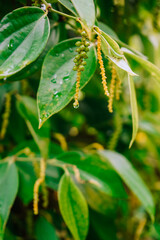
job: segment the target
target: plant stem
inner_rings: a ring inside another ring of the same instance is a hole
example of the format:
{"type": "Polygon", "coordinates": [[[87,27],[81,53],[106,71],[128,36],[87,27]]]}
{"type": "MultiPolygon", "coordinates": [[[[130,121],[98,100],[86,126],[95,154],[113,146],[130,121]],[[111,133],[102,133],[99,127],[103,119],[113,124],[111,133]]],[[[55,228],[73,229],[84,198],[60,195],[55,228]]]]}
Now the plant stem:
{"type": "Polygon", "coordinates": [[[51,4],[47,3],[45,0],[41,0],[42,3],[44,3],[47,9],[51,9],[49,10],[51,11],[58,14],[63,16],[66,17],[71,18],[75,20],[77,20],[77,17],[72,16],[59,11],[52,8],[51,4]]]}

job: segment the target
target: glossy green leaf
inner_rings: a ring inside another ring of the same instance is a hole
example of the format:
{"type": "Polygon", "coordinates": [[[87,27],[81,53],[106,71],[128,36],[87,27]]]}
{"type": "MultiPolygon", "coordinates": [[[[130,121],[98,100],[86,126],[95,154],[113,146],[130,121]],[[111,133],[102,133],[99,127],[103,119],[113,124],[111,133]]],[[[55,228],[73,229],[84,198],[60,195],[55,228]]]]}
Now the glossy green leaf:
{"type": "Polygon", "coordinates": [[[0,78],[6,78],[16,73],[29,64],[35,60],[40,54],[44,48],[47,42],[49,35],[49,22],[48,18],[42,9],[35,7],[23,7],[25,8],[20,8],[10,13],[3,18],[0,23],[0,56],[1,54],[0,63],[0,78]]]}
{"type": "MultiPolygon", "coordinates": [[[[39,89],[38,92],[38,98],[39,118],[40,128],[44,122],[50,117],[54,114],[58,112],[62,109],[71,101],[75,94],[76,84],[76,78],[77,72],[73,71],[74,62],[73,61],[76,54],[75,51],[76,47],[75,46],[77,39],[73,39],[62,42],[54,47],[47,55],[44,61],[39,89]]],[[[88,54],[88,59],[86,59],[87,64],[84,71],[81,75],[81,82],[80,88],[84,87],[90,79],[94,73],[96,68],[96,60],[95,51],[92,45],[88,54]]]]}
{"type": "MultiPolygon", "coordinates": [[[[42,66],[44,59],[47,53],[53,46],[57,44],[59,39],[60,33],[60,31],[59,26],[58,26],[51,29],[49,38],[46,46],[42,53],[40,55],[35,61],[28,65],[20,71],[10,77],[8,77],[5,81],[2,79],[0,79],[0,82],[10,82],[17,81],[28,78],[29,77],[35,73],[35,72],[39,71],[42,66]]],[[[52,22],[51,23],[52,25],[52,22]]]]}
{"type": "Polygon", "coordinates": [[[128,74],[128,80],[130,95],[130,99],[132,114],[132,127],[133,125],[132,137],[129,147],[129,149],[132,145],[136,137],[138,130],[138,109],[137,104],[136,93],[134,84],[133,77],[128,74]]]}
{"type": "Polygon", "coordinates": [[[151,74],[154,78],[158,80],[159,83],[160,81],[160,69],[156,66],[144,58],[135,54],[131,51],[125,48],[123,48],[123,52],[127,55],[126,56],[130,57],[140,64],[141,64],[143,68],[151,74]]]}
{"type": "Polygon", "coordinates": [[[71,1],[69,0],[58,0],[58,2],[59,2],[70,11],[76,16],[78,15],[71,1]]]}
{"type": "Polygon", "coordinates": [[[40,217],[40,219],[39,217],[36,223],[35,233],[36,233],[37,240],[57,240],[59,239],[56,234],[56,232],[54,228],[44,217],[40,217]]]}
{"type": "Polygon", "coordinates": [[[38,129],[38,117],[36,101],[33,98],[25,96],[18,96],[17,105],[18,110],[21,115],[25,120],[28,127],[34,139],[40,150],[43,157],[46,158],[47,158],[49,149],[49,144],[50,128],[50,124],[48,120],[45,125],[40,129],[38,129]]]}
{"type": "Polygon", "coordinates": [[[122,155],[118,153],[110,151],[104,150],[100,150],[99,153],[104,159],[104,160],[108,161],[120,176],[128,187],[129,187],[141,202],[144,207],[149,214],[152,220],[153,222],[154,220],[155,207],[152,196],[150,192],[144,182],[128,160],[122,155]]]}
{"type": "Polygon", "coordinates": [[[1,163],[0,166],[0,177],[1,175],[0,182],[0,239],[3,239],[4,230],[6,225],[7,220],[12,206],[14,202],[15,198],[17,194],[18,188],[18,175],[16,167],[14,163],[14,162],[9,161],[11,162],[5,163],[1,163]]]}
{"type": "Polygon", "coordinates": [[[63,217],[75,240],[85,240],[87,235],[89,222],[88,215],[88,209],[87,204],[84,197],[81,192],[72,180],[70,176],[65,174],[64,174],[60,181],[58,193],[58,197],[60,210],[63,217]]]}
{"type": "Polygon", "coordinates": [[[73,4],[81,19],[90,27],[94,25],[95,21],[95,8],[94,1],[92,0],[87,0],[87,2],[86,4],[86,0],[80,0],[82,1],[76,0],[71,0],[73,4]]]}

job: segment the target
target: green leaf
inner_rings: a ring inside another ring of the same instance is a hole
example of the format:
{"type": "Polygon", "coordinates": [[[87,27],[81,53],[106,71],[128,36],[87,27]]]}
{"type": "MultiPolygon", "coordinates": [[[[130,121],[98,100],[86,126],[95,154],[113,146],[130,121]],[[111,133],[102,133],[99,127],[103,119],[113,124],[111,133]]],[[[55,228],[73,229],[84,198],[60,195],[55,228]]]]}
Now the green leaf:
{"type": "Polygon", "coordinates": [[[58,197],[60,210],[63,217],[75,240],[85,240],[87,235],[89,222],[88,215],[88,208],[85,199],[82,194],[78,188],[74,183],[69,175],[64,174],[60,181],[58,193],[58,197]]]}
{"type": "Polygon", "coordinates": [[[109,35],[110,35],[110,38],[111,36],[114,40],[118,40],[119,39],[117,34],[107,25],[102,22],[98,22],[98,27],[104,32],[109,35]]]}
{"type": "Polygon", "coordinates": [[[18,176],[17,169],[14,163],[15,162],[9,162],[0,164],[0,177],[1,175],[0,182],[0,239],[3,239],[4,230],[6,225],[11,208],[14,202],[15,198],[17,194],[18,188],[18,176]]]}
{"type": "Polygon", "coordinates": [[[47,42],[49,35],[49,22],[48,18],[45,12],[39,8],[35,7],[23,7],[25,8],[20,8],[10,13],[3,18],[0,24],[0,56],[1,54],[0,63],[0,78],[6,78],[18,72],[23,68],[28,65],[36,59],[40,54],[44,48],[47,42]]]}
{"type": "MultiPolygon", "coordinates": [[[[127,195],[125,191],[121,180],[117,173],[112,169],[111,170],[109,164],[101,160],[101,158],[97,155],[93,155],[86,157],[81,157],[78,152],[67,152],[55,157],[59,166],[59,164],[63,167],[67,164],[70,166],[76,166],[83,183],[75,181],[77,185],[78,184],[90,206],[97,211],[104,213],[107,211],[109,203],[111,205],[115,199],[116,202],[120,199],[127,200],[127,195]],[[112,180],[115,179],[115,181],[112,180]]],[[[72,171],[71,172],[72,168],[69,168],[70,174],[76,179],[76,172],[72,171]]],[[[53,164],[48,162],[47,167],[53,164]]],[[[54,167],[54,162],[53,165],[54,167]]]]}
{"type": "Polygon", "coordinates": [[[76,16],[78,15],[73,5],[70,0],[58,0],[58,2],[59,2],[70,11],[76,16]]]}
{"type": "Polygon", "coordinates": [[[87,0],[87,4],[86,5],[86,0],[71,0],[73,4],[81,19],[90,27],[94,25],[95,21],[95,8],[94,1],[92,0],[87,0]]]}
{"type": "Polygon", "coordinates": [[[26,205],[30,203],[31,200],[32,202],[33,196],[33,189],[36,179],[35,173],[34,171],[34,167],[32,163],[24,162],[18,162],[17,160],[16,165],[18,169],[19,175],[19,185],[18,196],[20,197],[24,204],[26,204],[26,205]]]}
{"type": "MultiPolygon", "coordinates": [[[[47,55],[44,61],[39,89],[38,92],[38,98],[39,118],[40,128],[44,122],[50,117],[54,114],[58,112],[62,109],[71,101],[75,94],[76,86],[76,78],[77,72],[73,71],[74,62],[73,61],[76,54],[74,51],[76,50],[75,44],[78,39],[74,39],[70,40],[64,41],[54,47],[47,55]]],[[[81,75],[81,79],[80,88],[84,87],[90,79],[94,73],[96,68],[96,60],[95,51],[92,45],[88,54],[88,59],[86,60],[87,64],[84,71],[81,75]]]]}
{"type": "MultiPolygon", "coordinates": [[[[28,65],[20,71],[10,77],[8,77],[5,81],[5,83],[7,82],[11,82],[20,80],[25,79],[29,77],[39,70],[42,66],[44,59],[47,53],[52,47],[58,43],[60,33],[60,29],[58,25],[57,27],[53,27],[53,29],[51,29],[49,38],[47,44],[45,48],[38,58],[35,61],[28,65]]],[[[4,80],[2,78],[0,81],[3,82],[4,82],[4,80]]],[[[51,23],[52,25],[52,22],[51,23]]]]}
{"type": "Polygon", "coordinates": [[[120,176],[126,184],[133,192],[137,197],[145,208],[146,210],[149,214],[152,220],[153,221],[154,221],[155,207],[152,196],[150,192],[145,184],[141,178],[128,160],[122,155],[118,153],[110,151],[104,150],[100,150],[99,153],[104,159],[104,160],[108,161],[120,176]]]}
{"type": "Polygon", "coordinates": [[[24,96],[18,96],[17,103],[17,108],[20,114],[25,120],[28,127],[33,137],[41,152],[41,155],[45,158],[47,158],[49,149],[49,145],[50,127],[50,123],[48,122],[40,129],[38,129],[38,117],[36,101],[30,97],[24,96]]]}
{"type": "Polygon", "coordinates": [[[38,218],[38,219],[36,223],[36,227],[35,229],[37,240],[57,240],[59,239],[56,234],[56,232],[52,225],[43,217],[42,217],[38,218]]]}
{"type": "Polygon", "coordinates": [[[108,57],[109,59],[121,69],[128,73],[129,75],[133,76],[137,76],[137,74],[133,72],[128,63],[126,59],[119,59],[109,56],[108,57]]]}
{"type": "Polygon", "coordinates": [[[125,48],[123,48],[123,52],[128,56],[135,60],[137,62],[142,65],[143,68],[151,74],[154,78],[158,80],[159,83],[160,81],[160,69],[156,66],[144,58],[135,54],[131,51],[125,48]]]}
{"type": "Polygon", "coordinates": [[[138,109],[137,104],[136,93],[134,84],[133,77],[128,74],[128,80],[130,95],[130,99],[132,114],[132,127],[133,125],[132,137],[129,147],[130,149],[136,137],[138,130],[138,109]]]}

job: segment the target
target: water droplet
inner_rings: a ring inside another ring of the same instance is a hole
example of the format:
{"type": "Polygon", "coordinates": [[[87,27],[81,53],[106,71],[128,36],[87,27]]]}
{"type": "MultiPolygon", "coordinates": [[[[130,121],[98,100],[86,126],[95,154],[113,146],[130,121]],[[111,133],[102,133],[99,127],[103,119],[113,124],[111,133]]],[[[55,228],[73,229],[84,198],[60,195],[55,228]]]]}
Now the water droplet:
{"type": "Polygon", "coordinates": [[[66,56],[63,54],[61,54],[61,57],[64,58],[66,56]]]}
{"type": "Polygon", "coordinates": [[[69,78],[69,73],[67,73],[63,78],[64,81],[67,81],[69,78]]]}
{"type": "Polygon", "coordinates": [[[4,81],[8,80],[7,79],[6,76],[3,80],[4,81]]]}
{"type": "Polygon", "coordinates": [[[46,113],[45,116],[45,118],[48,118],[50,114],[48,113],[46,113]]]}
{"type": "Polygon", "coordinates": [[[73,52],[73,49],[71,48],[68,49],[70,50],[68,51],[73,52]]]}
{"type": "Polygon", "coordinates": [[[56,91],[52,94],[54,95],[53,98],[59,98],[57,97],[61,96],[61,92],[57,91],[56,91]]]}
{"type": "Polygon", "coordinates": [[[76,110],[79,106],[79,103],[74,102],[73,105],[73,106],[76,110]]]}
{"type": "Polygon", "coordinates": [[[59,55],[59,53],[56,53],[57,58],[59,55]]]}
{"type": "Polygon", "coordinates": [[[53,79],[51,81],[52,83],[56,83],[57,76],[58,75],[54,74],[53,79]]]}
{"type": "Polygon", "coordinates": [[[63,84],[63,80],[61,79],[59,82],[60,86],[61,85],[63,84]]]}
{"type": "Polygon", "coordinates": [[[14,41],[15,40],[11,39],[8,45],[8,49],[11,50],[12,50],[14,42],[14,41]]]}

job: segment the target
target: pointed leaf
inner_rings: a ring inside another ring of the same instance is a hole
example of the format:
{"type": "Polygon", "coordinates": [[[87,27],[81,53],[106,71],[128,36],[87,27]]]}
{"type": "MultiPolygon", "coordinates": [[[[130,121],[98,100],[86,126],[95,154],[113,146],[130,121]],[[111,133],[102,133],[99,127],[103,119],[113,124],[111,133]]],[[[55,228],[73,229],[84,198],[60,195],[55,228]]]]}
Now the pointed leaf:
{"type": "MultiPolygon", "coordinates": [[[[62,109],[71,101],[75,94],[76,84],[76,78],[77,72],[73,71],[74,62],[73,61],[76,54],[75,51],[76,47],[75,46],[77,39],[73,39],[62,42],[54,47],[47,55],[44,61],[42,71],[41,80],[38,92],[39,121],[41,126],[49,117],[58,112],[62,109]]],[[[95,71],[96,67],[96,60],[95,51],[92,45],[88,54],[88,59],[86,59],[87,64],[84,71],[81,75],[80,88],[84,87],[90,79],[95,71]]]]}
{"type": "Polygon", "coordinates": [[[104,150],[100,150],[99,153],[104,159],[104,160],[109,161],[109,162],[115,170],[118,173],[125,183],[133,192],[141,202],[150,216],[152,220],[153,221],[154,221],[155,207],[152,196],[149,190],[137,172],[133,167],[129,161],[122,155],[118,153],[110,151],[104,150]]]}
{"type": "Polygon", "coordinates": [[[59,186],[58,195],[60,210],[65,221],[73,236],[75,240],[85,240],[88,230],[88,208],[85,199],[82,194],[78,188],[74,183],[69,175],[64,174],[62,178],[61,179],[59,186]]]}
{"type": "Polygon", "coordinates": [[[58,2],[59,2],[70,11],[76,16],[78,16],[78,15],[73,5],[70,0],[58,0],[58,2]]]}
{"type": "MultiPolygon", "coordinates": [[[[137,76],[137,74],[133,72],[128,63],[126,59],[120,59],[109,56],[108,57],[109,59],[121,69],[125,71],[130,75],[133,76],[137,76]]],[[[103,48],[102,49],[103,51],[103,48]]]]}
{"type": "Polygon", "coordinates": [[[29,64],[35,60],[40,54],[44,48],[47,42],[49,35],[49,22],[48,18],[42,9],[35,7],[23,7],[25,8],[20,8],[8,14],[1,20],[0,27],[0,56],[1,54],[0,63],[0,78],[6,78],[16,73],[29,64]]]}
{"type": "Polygon", "coordinates": [[[136,93],[134,84],[133,77],[128,74],[128,81],[130,93],[130,99],[132,114],[132,124],[133,126],[132,137],[129,147],[130,149],[136,137],[138,129],[138,109],[137,104],[136,93]]]}
{"type": "Polygon", "coordinates": [[[19,96],[17,102],[17,108],[20,114],[25,120],[28,127],[34,139],[40,150],[43,157],[46,158],[47,158],[49,149],[49,143],[50,129],[50,125],[48,121],[41,129],[38,129],[38,120],[37,105],[35,100],[30,97],[24,96],[19,96]]]}
{"type": "Polygon", "coordinates": [[[135,54],[131,51],[125,48],[123,48],[123,52],[128,56],[130,57],[136,61],[140,64],[141,64],[143,68],[147,71],[160,82],[160,69],[156,66],[147,60],[142,57],[135,54]]]}
{"type": "Polygon", "coordinates": [[[1,175],[0,182],[0,237],[4,236],[3,235],[6,224],[9,214],[17,193],[18,189],[18,176],[17,169],[14,163],[15,162],[8,162],[6,163],[1,163],[0,166],[0,177],[1,175]]]}
{"type": "Polygon", "coordinates": [[[94,1],[92,0],[87,0],[87,4],[86,5],[86,0],[71,0],[73,4],[81,19],[84,20],[85,23],[90,27],[94,25],[95,21],[95,8],[94,1]]]}

